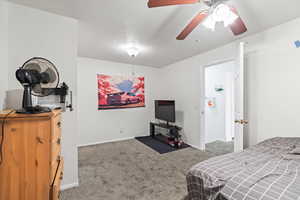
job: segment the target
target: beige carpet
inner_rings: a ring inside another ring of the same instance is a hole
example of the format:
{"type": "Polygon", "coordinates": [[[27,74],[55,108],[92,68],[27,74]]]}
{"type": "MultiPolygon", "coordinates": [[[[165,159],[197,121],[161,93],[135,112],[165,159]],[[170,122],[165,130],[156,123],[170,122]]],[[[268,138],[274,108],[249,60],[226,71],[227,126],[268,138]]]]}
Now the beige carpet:
{"type": "Polygon", "coordinates": [[[209,143],[205,145],[205,149],[206,151],[218,156],[219,155],[221,155],[234,152],[234,141],[227,142],[221,141],[216,141],[209,143]]]}
{"type": "Polygon", "coordinates": [[[104,144],[81,148],[79,150],[79,171],[80,187],[68,190],[62,193],[62,200],[183,200],[187,193],[185,175],[189,168],[198,163],[214,155],[190,148],[189,148],[161,155],[143,144],[135,140],[128,140],[126,141],[104,144]]]}

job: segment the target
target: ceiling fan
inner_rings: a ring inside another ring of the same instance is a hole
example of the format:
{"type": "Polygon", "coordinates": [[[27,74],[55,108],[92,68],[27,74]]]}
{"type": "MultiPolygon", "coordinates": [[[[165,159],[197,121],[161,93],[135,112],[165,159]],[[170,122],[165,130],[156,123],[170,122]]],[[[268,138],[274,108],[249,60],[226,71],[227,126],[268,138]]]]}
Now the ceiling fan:
{"type": "Polygon", "coordinates": [[[229,26],[231,30],[235,36],[241,35],[247,31],[247,27],[239,15],[237,10],[235,7],[225,4],[229,0],[149,0],[148,5],[149,8],[177,5],[192,4],[199,3],[202,1],[208,6],[208,9],[203,10],[195,16],[192,20],[176,38],[178,40],[184,40],[198,25],[202,23],[206,27],[212,30],[215,30],[215,25],[219,22],[223,22],[225,27],[229,26]]]}

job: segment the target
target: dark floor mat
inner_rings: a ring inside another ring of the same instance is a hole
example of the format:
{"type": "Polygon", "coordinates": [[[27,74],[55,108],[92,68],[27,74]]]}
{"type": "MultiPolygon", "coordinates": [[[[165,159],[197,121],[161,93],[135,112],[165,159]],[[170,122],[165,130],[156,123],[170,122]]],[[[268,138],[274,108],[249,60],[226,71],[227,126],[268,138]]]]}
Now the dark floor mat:
{"type": "Polygon", "coordinates": [[[183,144],[180,148],[176,148],[172,147],[169,145],[151,137],[152,136],[147,136],[143,137],[136,137],[135,139],[146,145],[151,148],[157,152],[161,154],[163,154],[171,152],[176,151],[190,147],[189,145],[185,144],[183,144]]]}

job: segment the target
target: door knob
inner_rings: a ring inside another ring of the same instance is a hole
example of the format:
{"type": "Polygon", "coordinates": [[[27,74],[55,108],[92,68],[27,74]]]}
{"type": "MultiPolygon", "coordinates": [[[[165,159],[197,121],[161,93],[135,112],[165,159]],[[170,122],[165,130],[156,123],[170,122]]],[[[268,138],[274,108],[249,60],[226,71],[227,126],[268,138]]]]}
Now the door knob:
{"type": "Polygon", "coordinates": [[[235,123],[238,123],[243,125],[247,125],[249,122],[246,120],[235,120],[235,123]]]}
{"type": "Polygon", "coordinates": [[[242,120],[242,123],[245,125],[249,124],[248,120],[242,120]]]}

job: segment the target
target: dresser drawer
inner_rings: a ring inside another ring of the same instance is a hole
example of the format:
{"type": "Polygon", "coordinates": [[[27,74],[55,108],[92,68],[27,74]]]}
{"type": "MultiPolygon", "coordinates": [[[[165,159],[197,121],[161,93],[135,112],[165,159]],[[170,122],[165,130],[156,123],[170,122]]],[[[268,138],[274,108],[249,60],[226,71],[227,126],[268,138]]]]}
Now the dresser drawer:
{"type": "Polygon", "coordinates": [[[59,161],[59,166],[57,170],[57,173],[55,175],[55,179],[51,188],[50,193],[50,200],[58,200],[60,199],[60,195],[61,191],[60,192],[61,182],[63,178],[63,175],[64,161],[62,158],[60,162],[59,161]]]}
{"type": "Polygon", "coordinates": [[[57,143],[59,141],[60,143],[61,135],[61,128],[62,124],[61,120],[61,116],[60,114],[56,116],[52,121],[52,127],[51,140],[53,143],[57,143]]]}

